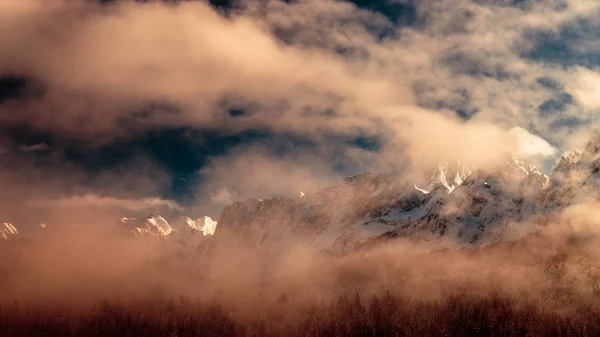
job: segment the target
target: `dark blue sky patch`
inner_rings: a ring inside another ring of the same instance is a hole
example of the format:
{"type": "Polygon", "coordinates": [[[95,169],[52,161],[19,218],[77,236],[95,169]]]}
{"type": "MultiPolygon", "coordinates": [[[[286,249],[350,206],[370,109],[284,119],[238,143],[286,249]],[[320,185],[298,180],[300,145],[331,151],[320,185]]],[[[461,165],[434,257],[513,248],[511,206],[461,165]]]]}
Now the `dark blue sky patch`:
{"type": "Polygon", "coordinates": [[[471,100],[469,91],[465,88],[452,88],[452,94],[445,99],[436,98],[435,88],[429,86],[423,83],[419,83],[413,86],[414,91],[417,97],[417,102],[419,106],[427,109],[438,110],[453,110],[462,120],[468,120],[480,111],[478,107],[473,105],[471,100]]]}
{"type": "Polygon", "coordinates": [[[16,98],[22,96],[25,90],[27,85],[27,81],[24,76],[6,75],[0,75],[0,103],[12,98],[16,98]]]}
{"type": "Polygon", "coordinates": [[[43,143],[48,145],[50,147],[54,145],[57,141],[57,137],[53,134],[49,132],[34,129],[25,124],[0,124],[0,132],[5,138],[4,140],[11,148],[20,145],[24,145],[29,146],[43,143]]]}
{"type": "Polygon", "coordinates": [[[418,16],[417,9],[413,0],[348,0],[349,2],[354,3],[357,7],[375,12],[383,15],[396,25],[399,26],[412,26],[417,22],[418,16]]]}
{"type": "Polygon", "coordinates": [[[464,120],[468,120],[470,119],[481,110],[477,109],[479,108],[470,107],[472,108],[467,108],[465,109],[459,108],[455,110],[456,114],[462,119],[464,120]]]}
{"type": "Polygon", "coordinates": [[[382,141],[378,136],[372,135],[363,134],[363,135],[354,136],[345,141],[345,145],[346,144],[351,147],[355,147],[364,150],[376,152],[380,151],[382,146],[382,141]]]}
{"type": "Polygon", "coordinates": [[[550,129],[556,130],[565,129],[569,129],[574,130],[587,124],[591,123],[591,119],[584,119],[576,117],[560,117],[549,123],[550,129]]]}
{"type": "Polygon", "coordinates": [[[223,97],[218,103],[216,107],[216,112],[223,112],[225,118],[230,117],[236,118],[239,117],[245,117],[249,116],[253,114],[260,108],[258,104],[252,103],[245,100],[240,99],[233,97],[223,97]]]}
{"type": "Polygon", "coordinates": [[[218,130],[199,130],[188,128],[172,128],[151,131],[134,137],[130,139],[116,141],[98,148],[77,147],[72,144],[66,145],[64,149],[65,159],[69,162],[81,167],[93,175],[102,171],[114,169],[138,156],[147,158],[166,170],[172,176],[172,183],[169,189],[164,191],[162,197],[180,200],[185,199],[194,191],[193,179],[197,170],[206,165],[211,157],[221,155],[230,149],[240,144],[245,144],[266,139],[270,133],[257,130],[249,130],[234,134],[218,130]]]}
{"type": "MultiPolygon", "coordinates": [[[[497,6],[512,7],[517,8],[525,12],[530,11],[536,3],[541,2],[538,0],[474,0],[475,3],[482,5],[490,5],[497,6]]],[[[553,4],[553,10],[558,11],[562,11],[568,8],[567,0],[555,0],[553,4]]],[[[544,4],[548,6],[552,4],[550,4],[544,4]]]]}
{"type": "Polygon", "coordinates": [[[569,106],[574,104],[573,96],[565,92],[561,92],[556,94],[551,98],[545,101],[538,106],[538,111],[542,117],[546,117],[557,114],[566,110],[569,106]]]}
{"type": "Polygon", "coordinates": [[[370,151],[378,151],[381,146],[381,141],[374,136],[362,134],[356,136],[326,135],[317,141],[299,135],[287,133],[275,133],[264,130],[247,130],[235,133],[217,129],[205,130],[189,128],[165,128],[134,135],[127,139],[120,139],[104,145],[91,147],[82,143],[59,139],[50,134],[42,133],[23,126],[7,128],[5,134],[9,136],[14,143],[32,145],[40,143],[49,144],[50,153],[25,153],[21,155],[32,157],[38,167],[71,167],[81,170],[87,174],[91,180],[105,171],[118,172],[136,160],[141,158],[165,170],[171,176],[171,184],[161,191],[160,197],[174,199],[183,203],[194,203],[197,188],[202,182],[202,177],[197,174],[213,158],[226,155],[239,146],[259,145],[276,157],[301,152],[321,153],[321,147],[325,144],[337,158],[325,158],[341,171],[350,174],[359,173],[353,165],[348,165],[348,160],[344,156],[344,148],[355,147],[370,151]]]}
{"type": "Polygon", "coordinates": [[[544,76],[540,77],[539,76],[536,80],[537,83],[547,89],[554,90],[562,90],[564,87],[564,85],[556,80],[550,77],[544,76]]]}
{"type": "Polygon", "coordinates": [[[475,3],[482,5],[506,6],[515,7],[524,10],[529,10],[532,6],[534,3],[534,1],[528,0],[474,0],[475,3]]]}
{"type": "Polygon", "coordinates": [[[218,9],[224,10],[228,10],[232,8],[233,8],[236,3],[236,1],[234,0],[209,0],[210,5],[218,9]]]}
{"type": "Polygon", "coordinates": [[[38,81],[22,74],[0,74],[0,104],[1,104],[10,100],[18,100],[38,98],[44,95],[44,89],[41,83],[38,81]]]}
{"type": "Polygon", "coordinates": [[[295,134],[278,134],[263,130],[249,130],[237,133],[229,133],[218,130],[201,130],[186,128],[176,128],[152,131],[128,140],[118,141],[96,149],[80,148],[73,146],[63,149],[68,162],[84,168],[93,175],[105,170],[116,169],[136,157],[147,158],[166,170],[171,176],[171,186],[160,197],[174,199],[184,203],[194,203],[196,189],[202,182],[202,177],[197,174],[199,170],[206,166],[212,158],[226,155],[238,146],[251,146],[255,144],[267,149],[274,156],[283,156],[300,152],[311,152],[318,153],[323,141],[329,147],[337,150],[331,151],[340,158],[329,158],[336,169],[345,174],[356,174],[354,166],[348,164],[348,160],[344,156],[344,148],[355,147],[370,151],[379,151],[382,141],[375,136],[363,134],[354,137],[331,134],[318,142],[295,134]]]}
{"type": "Polygon", "coordinates": [[[595,42],[600,36],[600,26],[589,21],[580,19],[560,27],[556,33],[551,31],[532,31],[525,33],[524,37],[535,46],[531,49],[523,52],[522,56],[533,60],[551,63],[567,67],[577,65],[589,67],[594,67],[600,65],[600,48],[586,47],[586,42],[595,42]]]}
{"type": "Polygon", "coordinates": [[[92,180],[101,173],[107,171],[117,172],[135,160],[142,158],[164,169],[172,178],[171,185],[162,191],[161,197],[182,200],[187,200],[194,191],[193,179],[197,170],[206,165],[211,157],[223,154],[238,145],[269,139],[270,133],[258,130],[249,130],[238,133],[230,133],[220,130],[197,130],[189,128],[166,128],[133,135],[129,138],[116,140],[101,146],[90,146],[85,143],[72,141],[47,132],[42,132],[25,125],[0,125],[0,130],[5,137],[0,145],[8,145],[13,156],[35,163],[35,167],[59,169],[63,167],[82,171],[92,180]],[[47,143],[48,151],[24,152],[18,151],[18,146],[29,146],[47,143]]]}
{"type": "Polygon", "coordinates": [[[243,108],[234,108],[236,107],[228,109],[228,114],[232,117],[238,117],[245,116],[248,112],[248,110],[243,108]]]}
{"type": "MultiPolygon", "coordinates": [[[[343,30],[344,26],[355,27],[357,24],[366,30],[376,41],[380,42],[387,39],[397,37],[397,26],[412,26],[416,21],[416,8],[412,1],[378,0],[347,0],[361,9],[385,16],[390,21],[378,20],[374,20],[367,16],[361,15],[346,18],[337,22],[337,28],[343,30]]],[[[310,46],[332,50],[342,57],[364,59],[370,56],[367,48],[359,45],[338,45],[328,37],[331,32],[329,27],[322,27],[318,25],[304,26],[304,23],[299,23],[295,25],[276,26],[271,28],[272,34],[279,40],[285,44],[293,45],[298,44],[305,46],[310,46]]],[[[293,4],[297,1],[282,1],[293,4]]]]}

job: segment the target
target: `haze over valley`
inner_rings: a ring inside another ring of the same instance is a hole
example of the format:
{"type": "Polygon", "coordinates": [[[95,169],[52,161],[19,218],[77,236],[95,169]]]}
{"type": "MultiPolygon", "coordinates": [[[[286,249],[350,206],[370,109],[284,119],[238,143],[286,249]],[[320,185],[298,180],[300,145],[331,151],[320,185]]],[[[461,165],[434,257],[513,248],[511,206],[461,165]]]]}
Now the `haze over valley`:
{"type": "Polygon", "coordinates": [[[600,103],[599,2],[584,0],[537,1],[471,0],[375,0],[87,1],[0,0],[0,336],[281,336],[600,335],[600,299],[600,103]]]}

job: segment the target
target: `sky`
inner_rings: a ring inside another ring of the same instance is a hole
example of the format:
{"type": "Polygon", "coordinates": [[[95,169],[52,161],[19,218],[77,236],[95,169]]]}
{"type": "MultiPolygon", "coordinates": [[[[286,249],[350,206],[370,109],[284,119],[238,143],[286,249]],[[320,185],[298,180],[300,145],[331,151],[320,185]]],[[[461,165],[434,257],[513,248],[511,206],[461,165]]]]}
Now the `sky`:
{"type": "Polygon", "coordinates": [[[0,181],[4,191],[0,210],[8,218],[27,218],[30,207],[44,208],[40,214],[87,205],[133,211],[160,206],[216,216],[223,205],[246,198],[296,195],[339,182],[346,175],[402,168],[408,177],[416,176],[440,162],[461,160],[481,167],[491,165],[510,151],[548,173],[562,154],[582,146],[592,130],[597,127],[600,93],[600,3],[595,0],[372,0],[339,1],[325,0],[101,1],[69,0],[0,0],[0,181]]]}

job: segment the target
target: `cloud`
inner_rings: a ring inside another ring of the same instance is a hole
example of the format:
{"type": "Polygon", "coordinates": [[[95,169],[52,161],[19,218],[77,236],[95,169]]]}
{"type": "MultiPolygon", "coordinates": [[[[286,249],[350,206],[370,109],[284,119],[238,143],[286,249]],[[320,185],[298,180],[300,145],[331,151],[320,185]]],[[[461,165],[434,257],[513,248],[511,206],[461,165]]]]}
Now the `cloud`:
{"type": "Polygon", "coordinates": [[[221,186],[211,197],[211,202],[219,204],[226,205],[230,204],[234,202],[234,198],[227,188],[223,186],[221,186]]]}
{"type": "MultiPolygon", "coordinates": [[[[200,166],[197,208],[205,216],[217,213],[224,204],[250,197],[296,196],[338,183],[345,174],[404,168],[409,179],[445,160],[459,160],[481,166],[493,166],[507,150],[536,161],[582,144],[596,121],[598,71],[538,60],[531,56],[538,45],[538,33],[555,34],[573,22],[594,20],[600,6],[597,0],[543,1],[511,6],[505,1],[432,0],[414,1],[415,21],[400,27],[386,17],[343,1],[317,0],[281,1],[244,1],[225,18],[202,1],[176,4],[120,2],[105,7],[85,1],[0,0],[0,74],[15,74],[42,88],[31,96],[12,93],[10,99],[0,103],[0,125],[8,129],[23,125],[52,138],[42,166],[33,153],[2,154],[0,209],[3,216],[19,222],[81,219],[83,223],[110,224],[120,212],[150,212],[158,208],[181,210],[179,202],[155,196],[172,186],[168,172],[145,153],[132,152],[133,158],[119,159],[119,147],[134,146],[128,141],[151,130],[185,128],[220,131],[223,135],[257,129],[273,135],[292,135],[304,143],[300,146],[282,136],[273,146],[270,139],[251,140],[226,149],[200,166]],[[106,144],[117,144],[113,160],[118,163],[100,169],[93,152],[106,144]],[[565,93],[574,96],[572,104],[557,105],[552,114],[541,113],[540,106],[565,93]],[[347,139],[375,138],[377,146],[365,150],[347,139]],[[91,170],[72,164],[84,156],[91,170]],[[231,117],[230,108],[244,112],[231,117]],[[570,124],[564,120],[585,121],[570,124]]],[[[165,250],[142,241],[105,243],[95,233],[99,226],[88,233],[59,236],[24,257],[32,266],[16,276],[22,291],[36,300],[55,291],[58,298],[108,294],[90,290],[89,286],[109,287],[128,279],[126,291],[156,293],[152,281],[174,280],[162,284],[171,290],[199,292],[196,281],[185,288],[175,274],[157,267],[165,250]],[[40,273],[51,277],[37,288],[40,273]],[[56,267],[56,256],[64,257],[56,267]]],[[[481,268],[519,258],[538,265],[553,257],[544,240],[539,246],[526,245],[521,251],[499,249],[498,257],[475,259],[448,257],[450,272],[475,271],[479,281],[481,268]]],[[[243,275],[244,282],[263,271],[263,262],[250,256],[247,264],[237,264],[239,256],[249,256],[242,246],[226,245],[212,261],[195,260],[209,276],[243,275]]],[[[388,260],[376,258],[354,269],[378,281],[390,277],[388,265],[415,268],[414,256],[400,257],[395,250],[388,260]]],[[[284,276],[310,265],[314,251],[291,246],[277,252],[276,266],[284,276]]],[[[544,272],[522,270],[494,282],[529,294],[544,272]]],[[[293,278],[300,286],[328,284],[335,290],[347,269],[323,271],[302,274],[310,281],[293,278]]],[[[584,206],[566,211],[576,223],[585,222],[593,212],[584,206]]],[[[447,271],[437,261],[416,266],[418,271],[442,270],[441,278],[448,285],[447,271]]],[[[436,288],[427,283],[418,283],[419,294],[435,297],[436,288]]],[[[586,53],[597,46],[588,42],[578,51],[586,53]]],[[[231,280],[230,287],[248,284],[231,280]]],[[[167,154],[185,157],[174,149],[167,154]]]]}
{"type": "Polygon", "coordinates": [[[119,209],[119,210],[136,212],[153,210],[154,209],[165,208],[173,210],[181,210],[182,208],[179,204],[173,201],[156,198],[126,199],[120,199],[109,197],[104,197],[91,194],[87,194],[82,196],[74,196],[62,199],[48,200],[34,200],[30,202],[31,205],[39,207],[53,207],[76,208],[90,207],[109,208],[119,209]]]}
{"type": "Polygon", "coordinates": [[[0,30],[0,43],[6,47],[2,54],[3,68],[40,78],[48,87],[47,100],[63,109],[59,123],[49,116],[48,107],[29,106],[27,111],[39,120],[29,119],[39,127],[43,125],[83,137],[88,133],[95,135],[119,131],[119,122],[126,118],[136,119],[129,110],[145,101],[162,100],[173,101],[187,108],[184,115],[158,114],[146,122],[151,125],[180,125],[190,123],[203,127],[216,126],[227,127],[215,107],[224,97],[231,96],[266,107],[263,114],[249,122],[286,127],[298,124],[303,128],[307,121],[297,111],[309,105],[323,110],[336,103],[335,97],[351,101],[359,106],[367,106],[373,102],[410,101],[411,92],[399,90],[373,74],[355,71],[336,56],[317,50],[284,45],[251,18],[242,16],[227,20],[203,3],[189,3],[176,6],[156,4],[123,4],[104,9],[92,6],[77,5],[61,8],[71,20],[62,20],[56,10],[31,10],[18,13],[27,17],[26,23],[19,22],[0,30]],[[20,24],[27,28],[16,42],[12,37],[20,24]],[[276,113],[270,109],[281,110],[280,102],[295,111],[276,113]],[[65,95],[75,94],[84,97],[83,101],[71,96],[67,105],[65,95]],[[90,107],[89,102],[103,102],[103,107],[90,107]],[[163,22],[167,25],[159,29],[155,22],[163,22]],[[89,119],[90,124],[81,122],[83,118],[89,119]],[[271,114],[276,114],[280,123],[275,120],[271,114]]]}
{"type": "Polygon", "coordinates": [[[596,1],[567,1],[563,7],[553,2],[533,2],[517,7],[494,1],[420,1],[414,5],[415,20],[409,25],[397,25],[387,17],[343,1],[243,1],[225,17],[203,2],[187,2],[178,4],[119,2],[106,7],[86,2],[58,2],[48,5],[32,0],[15,3],[1,1],[0,46],[0,73],[21,74],[44,87],[41,95],[0,105],[0,124],[25,125],[69,141],[94,146],[157,129],[184,127],[215,130],[232,133],[259,129],[274,134],[293,134],[326,149],[307,156],[305,149],[291,149],[295,153],[275,154],[249,146],[228,150],[226,156],[212,159],[200,174],[214,181],[200,190],[206,200],[222,184],[242,195],[292,193],[330,183],[340,176],[338,155],[347,156],[357,172],[386,170],[391,166],[406,165],[417,171],[435,164],[438,160],[460,159],[478,164],[490,163],[502,152],[510,151],[526,156],[552,156],[574,143],[594,122],[591,86],[578,84],[591,74],[526,57],[536,47],[535,32],[554,32],[577,20],[591,20],[600,7],[596,1]],[[329,144],[331,139],[358,135],[377,137],[381,144],[376,150],[360,151],[344,143],[329,144]],[[540,113],[540,106],[554,98],[562,88],[575,97],[573,104],[560,105],[552,115],[540,113]],[[227,110],[241,107],[245,112],[232,117],[227,110]],[[558,85],[551,87],[539,82],[544,76],[558,85]],[[247,174],[253,175],[256,182],[242,178],[247,174]],[[174,108],[155,108],[164,104],[174,108]]]}
{"type": "Polygon", "coordinates": [[[576,80],[567,88],[573,95],[580,104],[589,109],[598,109],[600,106],[600,72],[581,67],[574,68],[574,72],[576,80]]]}
{"type": "Polygon", "coordinates": [[[331,169],[330,163],[326,162],[320,155],[309,151],[296,151],[291,155],[276,155],[263,146],[242,146],[223,156],[212,160],[200,173],[205,183],[200,187],[200,191],[215,191],[210,200],[219,203],[244,200],[251,197],[262,198],[296,195],[301,191],[313,191],[325,186],[339,182],[342,176],[331,169]]]}
{"type": "Polygon", "coordinates": [[[49,149],[49,146],[45,143],[37,143],[39,144],[29,145],[21,145],[17,147],[18,150],[24,152],[40,152],[45,151],[49,149]]]}
{"type": "Polygon", "coordinates": [[[532,134],[526,130],[519,127],[513,127],[509,132],[516,137],[518,145],[517,152],[514,154],[525,159],[538,156],[546,157],[555,155],[557,153],[557,149],[555,148],[543,139],[537,136],[532,134]]]}

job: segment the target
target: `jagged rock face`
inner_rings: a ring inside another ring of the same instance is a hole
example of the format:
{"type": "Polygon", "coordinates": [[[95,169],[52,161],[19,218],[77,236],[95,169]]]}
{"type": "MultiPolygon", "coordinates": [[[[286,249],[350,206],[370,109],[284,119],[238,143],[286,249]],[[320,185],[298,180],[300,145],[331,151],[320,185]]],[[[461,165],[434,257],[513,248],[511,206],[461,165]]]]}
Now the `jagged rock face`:
{"type": "MultiPolygon", "coordinates": [[[[500,239],[509,222],[526,222],[532,218],[536,210],[536,200],[540,191],[547,183],[547,177],[534,168],[511,156],[497,172],[490,172],[475,170],[465,177],[461,184],[450,189],[441,182],[434,182],[433,188],[424,198],[420,206],[410,211],[396,209],[387,217],[378,220],[396,228],[385,235],[427,239],[442,238],[452,242],[459,242],[465,245],[482,244],[500,239]]],[[[363,225],[378,221],[374,219],[363,225]]]]}
{"type": "Polygon", "coordinates": [[[552,172],[550,177],[551,181],[547,189],[540,194],[540,202],[544,207],[546,211],[551,211],[559,209],[575,204],[590,201],[595,201],[600,199],[600,133],[596,132],[583,150],[576,150],[572,152],[567,156],[563,156],[558,164],[552,172]]]}
{"type": "Polygon", "coordinates": [[[476,171],[467,177],[464,182],[440,201],[441,206],[428,210],[423,226],[436,235],[445,236],[463,244],[482,244],[500,240],[510,222],[526,223],[533,221],[537,206],[537,197],[539,193],[547,184],[547,177],[535,169],[512,157],[506,160],[505,165],[501,169],[500,174],[482,171],[476,171]],[[433,217],[434,221],[426,221],[429,217],[433,217]]]}
{"type": "Polygon", "coordinates": [[[458,165],[451,169],[448,164],[442,163],[433,175],[427,190],[419,188],[413,184],[402,179],[397,172],[381,174],[366,174],[347,178],[339,184],[296,199],[251,200],[236,203],[224,210],[219,222],[230,228],[236,228],[253,240],[253,246],[262,245],[291,233],[313,242],[316,247],[331,252],[343,252],[365,244],[378,237],[401,237],[423,239],[443,238],[468,245],[480,244],[500,240],[510,222],[521,222],[533,219],[538,205],[539,194],[548,184],[549,178],[533,167],[510,155],[498,171],[488,172],[458,165]]]}
{"type": "Polygon", "coordinates": [[[461,165],[459,162],[458,165],[451,165],[447,162],[443,162],[438,165],[439,167],[430,180],[429,189],[433,189],[436,184],[440,184],[444,187],[450,192],[462,184],[465,179],[472,173],[471,168],[467,165],[461,165]]]}
{"type": "MultiPolygon", "coordinates": [[[[336,236],[337,232],[345,230],[350,225],[363,222],[365,218],[382,216],[394,208],[412,209],[420,203],[423,193],[416,190],[413,185],[405,182],[400,183],[395,172],[384,174],[365,174],[346,178],[340,184],[326,188],[315,193],[305,195],[299,198],[279,198],[264,200],[251,198],[244,202],[238,202],[224,209],[218,222],[227,224],[228,228],[234,228],[245,236],[252,245],[258,245],[270,240],[281,240],[283,235],[292,234],[296,237],[313,239],[336,236]]],[[[331,243],[321,242],[325,246],[331,243]]]]}
{"type": "MultiPolygon", "coordinates": [[[[239,241],[251,247],[271,247],[273,252],[280,252],[276,248],[288,243],[287,239],[309,243],[318,249],[333,253],[348,251],[392,238],[403,238],[436,242],[440,245],[459,243],[463,246],[483,245],[507,238],[518,238],[569,205],[600,199],[600,133],[596,133],[582,151],[577,150],[562,158],[549,177],[535,168],[512,156],[505,157],[494,171],[488,171],[463,165],[440,164],[432,173],[430,181],[418,187],[397,171],[380,174],[364,174],[346,178],[337,185],[325,188],[315,193],[301,194],[298,198],[253,199],[235,203],[223,210],[219,220],[219,236],[224,238],[231,232],[244,239],[239,241]]],[[[141,220],[123,218],[118,228],[139,236],[154,236],[186,246],[210,246],[204,242],[215,234],[217,222],[207,217],[194,220],[186,217],[167,220],[161,216],[155,215],[141,220]]],[[[11,223],[2,223],[0,227],[0,240],[7,240],[19,233],[11,223]]]]}
{"type": "Polygon", "coordinates": [[[206,216],[195,220],[188,217],[183,217],[172,221],[172,225],[173,231],[168,238],[186,246],[196,247],[209,239],[216,232],[217,222],[206,216]]]}
{"type": "Polygon", "coordinates": [[[208,217],[202,217],[196,220],[186,217],[182,217],[174,219],[169,223],[166,219],[159,215],[152,215],[141,221],[135,218],[121,218],[122,225],[137,237],[143,237],[150,236],[162,238],[170,242],[177,243],[184,246],[197,247],[206,241],[216,233],[217,222],[208,217]]]}
{"type": "Polygon", "coordinates": [[[170,225],[166,219],[159,215],[152,215],[140,221],[136,218],[121,218],[121,223],[128,229],[136,236],[145,236],[149,235],[159,237],[165,237],[173,232],[173,229],[170,225]]]}
{"type": "Polygon", "coordinates": [[[552,172],[550,178],[550,183],[547,189],[542,192],[540,196],[540,202],[546,209],[553,209],[565,207],[574,200],[578,191],[577,190],[583,183],[586,171],[582,161],[582,150],[575,150],[567,156],[563,156],[558,164],[552,172]]]}

